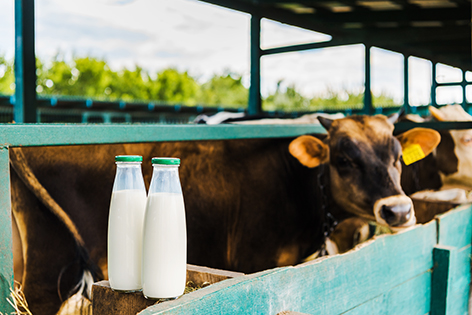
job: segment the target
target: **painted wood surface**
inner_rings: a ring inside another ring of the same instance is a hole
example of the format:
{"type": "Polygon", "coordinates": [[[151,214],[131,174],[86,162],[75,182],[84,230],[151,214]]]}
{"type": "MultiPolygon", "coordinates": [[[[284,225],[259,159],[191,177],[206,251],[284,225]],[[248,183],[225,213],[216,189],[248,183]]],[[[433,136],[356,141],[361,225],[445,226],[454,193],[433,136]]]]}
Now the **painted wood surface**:
{"type": "Polygon", "coordinates": [[[441,314],[468,314],[468,298],[470,289],[471,275],[471,264],[472,220],[472,207],[469,205],[463,205],[450,212],[448,212],[437,217],[438,223],[438,245],[435,249],[441,248],[442,250],[447,249],[449,252],[449,270],[444,276],[447,280],[448,285],[447,290],[447,294],[443,303],[445,306],[445,312],[441,314]]]}
{"type": "Polygon", "coordinates": [[[325,129],[318,124],[306,125],[220,125],[213,126],[207,125],[163,125],[111,124],[75,124],[71,125],[55,124],[2,124],[0,128],[0,145],[7,146],[34,146],[57,145],[88,144],[119,143],[194,140],[209,140],[232,139],[263,138],[289,137],[312,133],[326,133],[325,129]]]}
{"type": "Polygon", "coordinates": [[[409,314],[429,313],[430,301],[431,271],[433,267],[432,249],[436,244],[437,238],[436,221],[395,235],[381,236],[358,249],[345,254],[326,258],[293,267],[278,268],[225,281],[197,291],[174,301],[152,306],[140,313],[140,315],[165,314],[276,314],[286,310],[310,314],[339,314],[347,312],[351,314],[365,314],[366,310],[373,308],[389,314],[400,314],[395,311],[404,310],[409,314]],[[404,303],[405,299],[411,303],[404,303]]]}
{"type": "MultiPolygon", "coordinates": [[[[149,300],[145,298],[141,291],[137,292],[125,293],[113,291],[110,286],[108,281],[101,281],[94,284],[92,290],[93,294],[93,298],[92,302],[94,315],[107,315],[111,314],[118,315],[134,315],[147,307],[156,303],[156,300],[149,300]]],[[[228,279],[245,275],[241,273],[187,264],[187,287],[200,287],[219,282],[228,279]]]]}
{"type": "Polygon", "coordinates": [[[6,298],[10,296],[10,288],[13,288],[13,264],[12,241],[12,225],[9,180],[9,157],[7,149],[0,149],[0,174],[4,175],[0,177],[0,258],[0,311],[9,314],[14,310],[6,300],[6,298]]]}

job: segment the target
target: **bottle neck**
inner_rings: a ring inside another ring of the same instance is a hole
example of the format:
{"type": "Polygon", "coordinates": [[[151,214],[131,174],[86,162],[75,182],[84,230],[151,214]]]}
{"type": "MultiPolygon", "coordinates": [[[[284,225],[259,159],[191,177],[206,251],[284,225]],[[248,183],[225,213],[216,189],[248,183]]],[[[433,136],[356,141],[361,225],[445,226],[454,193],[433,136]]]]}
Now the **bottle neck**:
{"type": "Polygon", "coordinates": [[[141,168],[141,162],[115,162],[118,169],[119,168],[141,168]]]}
{"type": "Polygon", "coordinates": [[[153,164],[153,173],[149,190],[149,194],[156,193],[182,193],[178,169],[180,165],[171,165],[153,164]]]}
{"type": "Polygon", "coordinates": [[[115,179],[113,187],[113,191],[128,190],[145,190],[144,181],[141,166],[141,162],[116,162],[117,167],[115,179]]]}

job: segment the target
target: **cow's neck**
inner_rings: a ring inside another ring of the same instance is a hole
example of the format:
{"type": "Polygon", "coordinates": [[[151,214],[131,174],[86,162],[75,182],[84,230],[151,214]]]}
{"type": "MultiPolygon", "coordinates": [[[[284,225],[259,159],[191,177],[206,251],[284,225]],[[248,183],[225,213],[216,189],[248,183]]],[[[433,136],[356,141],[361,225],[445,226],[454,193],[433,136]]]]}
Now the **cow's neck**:
{"type": "Polygon", "coordinates": [[[319,166],[318,184],[319,183],[321,199],[321,206],[325,212],[327,221],[326,224],[330,224],[330,220],[334,220],[335,224],[331,223],[330,229],[334,229],[335,225],[338,223],[355,215],[349,212],[337,203],[332,194],[331,189],[331,182],[328,164],[323,164],[319,166]]]}

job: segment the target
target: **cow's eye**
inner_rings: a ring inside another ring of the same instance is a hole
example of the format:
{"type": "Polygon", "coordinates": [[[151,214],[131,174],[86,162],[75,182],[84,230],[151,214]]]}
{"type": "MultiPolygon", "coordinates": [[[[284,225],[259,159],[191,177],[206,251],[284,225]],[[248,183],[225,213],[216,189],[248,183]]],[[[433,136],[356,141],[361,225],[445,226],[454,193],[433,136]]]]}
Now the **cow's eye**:
{"type": "Polygon", "coordinates": [[[340,167],[347,167],[351,165],[352,164],[350,160],[344,156],[339,156],[336,161],[337,161],[337,165],[340,167]]]}

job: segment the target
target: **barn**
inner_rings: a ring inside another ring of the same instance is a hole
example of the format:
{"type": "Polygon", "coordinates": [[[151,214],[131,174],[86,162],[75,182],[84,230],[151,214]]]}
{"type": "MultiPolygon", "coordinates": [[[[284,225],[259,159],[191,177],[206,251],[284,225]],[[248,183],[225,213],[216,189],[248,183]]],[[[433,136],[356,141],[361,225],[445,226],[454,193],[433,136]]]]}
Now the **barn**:
{"type": "MultiPolygon", "coordinates": [[[[211,313],[232,314],[260,313],[269,314],[367,313],[408,314],[463,314],[468,312],[472,231],[472,207],[464,205],[398,234],[379,237],[344,255],[330,256],[294,266],[280,267],[246,275],[232,274],[229,279],[185,295],[179,299],[149,307],[141,314],[207,314],[211,313]]],[[[467,0],[322,1],[318,0],[273,1],[269,0],[215,0],[206,2],[251,14],[250,40],[251,78],[247,114],[263,114],[260,86],[261,58],[266,55],[352,44],[363,44],[365,48],[365,88],[363,109],[350,110],[346,113],[371,115],[390,112],[372,104],[370,48],[377,47],[401,53],[404,57],[404,103],[402,107],[408,114],[422,110],[409,104],[409,56],[429,59],[432,63],[431,103],[427,105],[437,106],[436,91],[444,86],[459,86],[462,90],[462,106],[466,112],[471,112],[467,91],[470,84],[466,74],[472,68],[471,39],[471,2],[467,0]],[[261,49],[260,43],[261,21],[262,17],[331,35],[331,41],[267,49],[261,49]],[[462,80],[455,82],[438,82],[436,75],[436,64],[446,64],[462,70],[462,80]]],[[[20,147],[33,147],[185,141],[288,138],[308,134],[326,134],[326,129],[319,125],[228,125],[106,124],[38,124],[38,110],[45,106],[62,106],[92,107],[96,105],[99,109],[124,111],[128,108],[122,103],[103,103],[86,100],[70,102],[54,99],[39,101],[36,92],[36,73],[34,43],[34,0],[16,0],[15,4],[16,60],[15,66],[16,88],[15,97],[0,99],[3,105],[10,106],[15,124],[2,124],[1,129],[3,148],[0,152],[0,181],[4,188],[0,196],[0,253],[0,310],[6,314],[13,310],[7,300],[13,285],[12,216],[10,155],[12,149],[20,147]]],[[[419,126],[439,130],[472,129],[471,121],[459,122],[401,122],[394,124],[396,134],[419,126]]],[[[96,291],[102,290],[102,300],[117,298],[103,284],[96,284],[96,291]]],[[[205,108],[190,109],[172,106],[171,111],[193,111],[204,112],[205,108]]],[[[219,274],[221,270],[195,272],[219,274]]]]}

